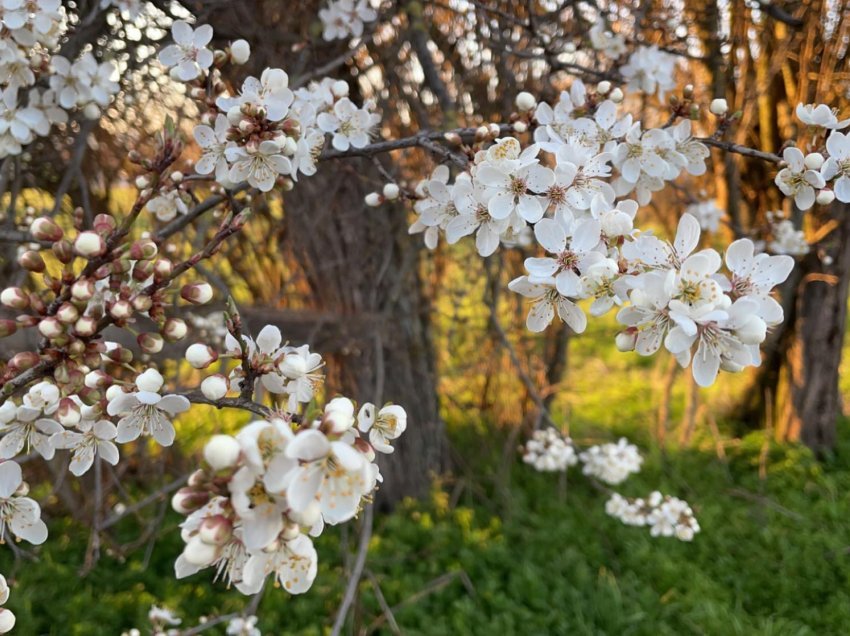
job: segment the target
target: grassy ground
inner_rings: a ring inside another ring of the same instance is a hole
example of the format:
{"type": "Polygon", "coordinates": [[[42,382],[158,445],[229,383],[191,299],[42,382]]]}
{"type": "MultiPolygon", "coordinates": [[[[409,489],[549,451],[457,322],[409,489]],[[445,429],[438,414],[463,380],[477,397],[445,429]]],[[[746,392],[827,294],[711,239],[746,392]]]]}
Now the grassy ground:
{"type": "MultiPolygon", "coordinates": [[[[476,459],[424,503],[408,503],[393,515],[377,518],[367,567],[374,579],[363,581],[356,617],[358,628],[390,634],[373,587],[379,586],[404,634],[843,634],[850,623],[850,459],[850,439],[836,461],[819,466],[801,448],[772,448],[765,459],[766,480],[758,477],[762,440],[755,435],[730,450],[726,463],[708,452],[651,453],[643,473],[625,483],[623,493],[638,496],[655,487],[688,499],[695,506],[703,531],[692,544],[650,538],[645,530],[623,526],[603,513],[604,497],[573,472],[567,483],[516,464],[499,477],[501,441],[463,429],[454,433],[457,449],[490,449],[467,455],[476,459]]],[[[18,634],[114,635],[131,626],[145,627],[145,615],[152,602],[176,609],[192,625],[204,614],[240,610],[245,600],[202,574],[180,583],[171,576],[172,561],[181,547],[176,531],[166,532],[147,561],[144,546],[123,563],[105,555],[91,573],[79,578],[87,535],[72,527],[52,525],[50,542],[38,553],[39,563],[10,562],[8,550],[2,551],[2,569],[14,582],[9,606],[19,616],[18,634]]],[[[333,530],[319,540],[321,567],[317,582],[306,596],[291,599],[278,589],[266,592],[260,611],[265,634],[324,634],[343,593],[342,547],[356,539],[333,530]]],[[[167,517],[166,527],[174,527],[177,517],[167,517]]]]}

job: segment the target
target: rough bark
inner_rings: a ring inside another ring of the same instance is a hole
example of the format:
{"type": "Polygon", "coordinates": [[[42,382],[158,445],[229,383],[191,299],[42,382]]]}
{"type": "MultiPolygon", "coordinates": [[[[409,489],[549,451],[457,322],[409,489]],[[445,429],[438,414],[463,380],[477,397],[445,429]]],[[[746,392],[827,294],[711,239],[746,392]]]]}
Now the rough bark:
{"type": "Polygon", "coordinates": [[[795,337],[786,354],[788,393],[782,401],[776,433],[785,439],[798,439],[820,454],[833,448],[836,440],[836,422],[841,410],[841,394],[839,388],[839,372],[847,315],[847,297],[850,284],[850,205],[835,204],[829,212],[822,213],[821,228],[833,223],[835,228],[816,244],[800,265],[801,271],[794,322],[795,337]]]}

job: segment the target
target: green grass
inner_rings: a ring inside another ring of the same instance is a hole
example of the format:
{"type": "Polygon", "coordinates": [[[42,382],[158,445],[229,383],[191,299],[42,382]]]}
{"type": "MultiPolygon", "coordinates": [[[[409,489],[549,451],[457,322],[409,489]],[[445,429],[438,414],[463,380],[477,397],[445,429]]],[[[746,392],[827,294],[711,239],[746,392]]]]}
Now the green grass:
{"type": "MultiPolygon", "coordinates": [[[[830,464],[818,464],[800,447],[772,447],[766,458],[767,479],[758,478],[762,437],[754,435],[729,450],[727,463],[711,453],[690,450],[665,456],[651,450],[643,472],[622,485],[624,495],[641,495],[656,487],[691,501],[704,531],[690,544],[650,538],[644,529],[624,527],[603,513],[604,495],[593,490],[574,468],[566,484],[556,476],[538,474],[517,463],[498,478],[502,440],[463,429],[453,433],[457,449],[490,449],[465,455],[475,459],[424,503],[407,502],[394,515],[378,517],[367,564],[405,634],[843,634],[850,623],[850,460],[849,439],[830,464]]],[[[201,615],[240,610],[246,599],[201,574],[178,583],[170,572],[181,543],[173,527],[178,518],[170,515],[149,564],[144,562],[145,545],[121,562],[105,554],[92,573],[79,577],[88,535],[70,525],[52,524],[50,541],[37,552],[38,563],[12,560],[4,549],[0,566],[14,584],[9,606],[19,617],[18,634],[114,635],[134,625],[144,629],[146,612],[153,602],[176,609],[191,626],[201,615]]],[[[342,545],[357,543],[353,527],[346,537],[336,528],[318,540],[321,564],[317,582],[307,595],[293,598],[274,588],[267,591],[260,609],[261,625],[265,634],[326,634],[343,592],[342,545]]],[[[358,632],[383,616],[371,583],[363,581],[356,614],[358,632]]],[[[129,540],[137,530],[126,526],[118,534],[129,540]]],[[[376,633],[391,633],[384,624],[376,633]]]]}

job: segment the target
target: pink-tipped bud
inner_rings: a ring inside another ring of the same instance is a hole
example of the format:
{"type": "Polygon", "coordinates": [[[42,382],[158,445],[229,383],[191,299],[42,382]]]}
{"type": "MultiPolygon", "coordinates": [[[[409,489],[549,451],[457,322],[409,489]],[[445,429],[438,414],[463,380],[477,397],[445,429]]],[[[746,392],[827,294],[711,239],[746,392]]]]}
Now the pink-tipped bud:
{"type": "Polygon", "coordinates": [[[30,232],[36,240],[42,241],[55,242],[61,240],[64,235],[63,230],[51,219],[47,217],[39,217],[34,220],[30,227],[30,232]]]}
{"type": "Polygon", "coordinates": [[[59,261],[64,264],[68,264],[74,259],[75,253],[72,244],[67,240],[63,239],[53,243],[51,248],[54,254],[59,261]]]}
{"type": "Polygon", "coordinates": [[[198,469],[191,473],[187,481],[188,485],[193,488],[198,488],[202,489],[206,487],[208,479],[207,473],[202,469],[198,469]]]}
{"type": "Polygon", "coordinates": [[[115,219],[111,216],[106,214],[99,214],[95,216],[93,224],[94,231],[103,236],[105,236],[112,232],[116,227],[115,219]]]}
{"type": "Polygon", "coordinates": [[[12,357],[8,364],[8,367],[18,372],[25,371],[35,366],[40,362],[40,358],[37,353],[30,351],[23,352],[20,352],[12,357]]]}
{"type": "Polygon", "coordinates": [[[74,426],[81,421],[81,412],[79,404],[73,399],[67,397],[61,399],[56,413],[58,421],[64,426],[74,426]]]}
{"type": "Polygon", "coordinates": [[[142,239],[133,243],[129,251],[130,258],[134,260],[149,260],[154,258],[158,254],[158,249],[155,243],[149,239],[142,239]]]}
{"type": "Polygon", "coordinates": [[[44,337],[48,339],[54,339],[62,335],[64,332],[63,326],[57,318],[53,317],[43,318],[39,323],[38,328],[39,333],[44,337]]]}
{"type": "Polygon", "coordinates": [[[190,488],[182,488],[176,492],[171,501],[172,507],[176,512],[186,515],[191,513],[199,509],[209,501],[209,494],[205,492],[200,492],[190,488]]]}
{"type": "Polygon", "coordinates": [[[108,387],[112,381],[110,376],[100,369],[96,369],[86,374],[84,381],[85,386],[91,389],[100,389],[108,387]]]}
{"type": "Polygon", "coordinates": [[[106,243],[100,235],[92,231],[86,231],[79,234],[74,243],[74,249],[77,254],[85,258],[89,258],[102,255],[106,250],[106,243]]]}
{"type": "Polygon", "coordinates": [[[126,300],[121,299],[114,302],[108,309],[110,315],[116,320],[125,320],[131,317],[133,313],[133,308],[130,302],[126,300]]]}
{"type": "Polygon", "coordinates": [[[205,304],[211,300],[213,296],[213,292],[212,287],[207,283],[204,282],[200,283],[194,283],[185,285],[181,290],[181,297],[185,300],[191,303],[200,305],[205,304]]]}
{"type": "Polygon", "coordinates": [[[29,306],[30,300],[29,296],[21,289],[17,287],[7,287],[0,294],[0,304],[15,309],[21,310],[25,309],[29,306]]]}
{"type": "Polygon", "coordinates": [[[136,311],[142,312],[146,312],[150,310],[153,304],[153,299],[149,296],[142,295],[138,295],[133,297],[131,302],[133,307],[136,311]]]}
{"type": "Polygon", "coordinates": [[[76,306],[69,302],[64,302],[58,309],[56,313],[56,318],[61,322],[65,324],[71,324],[76,322],[80,315],[79,311],[76,306]]]}
{"type": "Polygon", "coordinates": [[[18,259],[18,264],[23,268],[30,272],[41,273],[45,271],[46,267],[44,260],[39,253],[33,250],[28,250],[23,252],[18,259]]]}
{"type": "Polygon", "coordinates": [[[164,340],[160,334],[149,332],[138,334],[137,338],[137,342],[142,351],[149,354],[159,353],[162,349],[164,344],[164,340]]]}
{"type": "Polygon", "coordinates": [[[39,318],[36,316],[24,314],[16,316],[16,321],[20,328],[29,328],[34,327],[39,323],[39,318]]]}
{"type": "Polygon", "coordinates": [[[154,263],[154,275],[160,279],[164,279],[170,277],[173,271],[173,264],[168,258],[158,258],[154,263]]]}
{"type": "Polygon", "coordinates": [[[190,365],[197,369],[205,369],[218,359],[218,353],[213,349],[207,345],[199,343],[188,346],[185,356],[190,365]]]}
{"type": "Polygon", "coordinates": [[[211,545],[220,546],[228,542],[232,536],[233,526],[230,520],[223,515],[216,515],[205,518],[201,523],[199,529],[199,537],[203,542],[211,545]]]}
{"type": "Polygon", "coordinates": [[[17,331],[17,324],[14,320],[2,319],[0,322],[0,338],[9,336],[13,334],[17,331]]]}
{"type": "Polygon", "coordinates": [[[118,363],[130,363],[133,359],[132,351],[124,347],[118,346],[109,351],[106,356],[118,363]]]}
{"type": "Polygon", "coordinates": [[[161,330],[161,333],[166,340],[170,342],[176,342],[184,338],[188,332],[188,326],[184,320],[177,318],[168,318],[165,322],[161,330]]]}
{"type": "Polygon", "coordinates": [[[89,301],[94,295],[96,290],[94,281],[86,278],[82,278],[76,281],[75,281],[71,288],[71,294],[74,299],[85,302],[89,301]]]}
{"type": "Polygon", "coordinates": [[[148,260],[140,261],[142,260],[136,262],[133,268],[132,276],[134,280],[141,282],[145,281],[153,275],[153,262],[148,260]]]}
{"type": "Polygon", "coordinates": [[[92,316],[83,316],[78,319],[74,325],[74,331],[78,336],[85,337],[93,336],[97,331],[97,325],[98,321],[92,316]]]}

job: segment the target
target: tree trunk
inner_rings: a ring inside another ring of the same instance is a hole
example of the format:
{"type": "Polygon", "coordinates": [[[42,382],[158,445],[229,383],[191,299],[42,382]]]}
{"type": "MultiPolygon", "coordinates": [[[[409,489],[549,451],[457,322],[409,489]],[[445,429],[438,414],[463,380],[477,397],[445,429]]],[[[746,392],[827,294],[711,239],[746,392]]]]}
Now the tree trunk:
{"type": "Polygon", "coordinates": [[[819,454],[833,449],[836,441],[836,420],[841,411],[841,396],[839,386],[839,373],[847,314],[847,298],[850,281],[850,205],[835,203],[829,212],[821,212],[820,231],[826,232],[828,224],[835,227],[813,246],[812,250],[801,263],[801,277],[794,323],[796,337],[787,351],[785,376],[789,384],[787,395],[781,396],[777,435],[786,440],[800,440],[819,454]]]}
{"type": "Polygon", "coordinates": [[[382,458],[381,468],[386,480],[378,495],[379,504],[385,507],[407,496],[420,496],[426,493],[433,475],[445,468],[446,444],[438,407],[435,366],[429,327],[430,309],[419,278],[419,247],[407,234],[406,215],[400,204],[369,208],[363,204],[364,197],[381,179],[368,161],[359,160],[324,164],[316,176],[301,180],[285,199],[286,234],[305,271],[317,310],[339,315],[361,326],[349,332],[348,341],[336,346],[328,380],[330,392],[338,391],[360,402],[373,401],[379,406],[389,401],[402,405],[408,412],[408,427],[392,455],[382,458]],[[369,184],[364,178],[371,173],[374,177],[369,184]]]}

